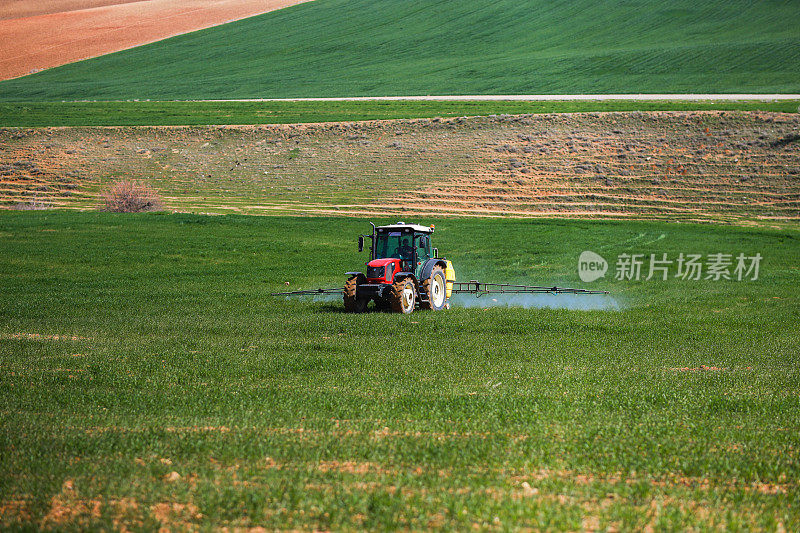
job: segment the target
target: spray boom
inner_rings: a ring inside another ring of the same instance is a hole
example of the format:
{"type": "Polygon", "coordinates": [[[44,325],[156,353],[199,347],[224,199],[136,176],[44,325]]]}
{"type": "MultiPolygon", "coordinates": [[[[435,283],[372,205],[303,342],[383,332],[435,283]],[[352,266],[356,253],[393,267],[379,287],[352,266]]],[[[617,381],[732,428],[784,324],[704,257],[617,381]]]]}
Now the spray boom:
{"type": "Polygon", "coordinates": [[[527,294],[540,293],[563,294],[609,294],[608,291],[579,289],[553,286],[553,287],[519,285],[500,283],[485,283],[474,280],[467,282],[447,282],[452,288],[452,294],[474,294],[478,297],[489,294],[527,294]]]}

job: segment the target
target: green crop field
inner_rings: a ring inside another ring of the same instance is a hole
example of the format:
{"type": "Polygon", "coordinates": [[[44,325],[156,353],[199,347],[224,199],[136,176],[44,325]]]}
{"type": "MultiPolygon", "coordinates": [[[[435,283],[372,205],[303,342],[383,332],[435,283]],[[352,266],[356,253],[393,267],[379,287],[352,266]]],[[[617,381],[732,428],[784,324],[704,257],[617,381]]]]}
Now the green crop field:
{"type": "Polygon", "coordinates": [[[645,0],[601,2],[587,0],[531,1],[428,0],[412,2],[384,0],[320,0],[0,83],[0,101],[111,99],[182,99],[453,94],[545,94],[798,92],[800,64],[800,12],[794,0],[775,0],[759,2],[711,0],[706,2],[645,0]]]}
{"type": "Polygon", "coordinates": [[[658,101],[652,100],[622,101],[601,100],[593,101],[499,101],[325,101],[197,102],[164,101],[142,102],[46,102],[0,103],[0,127],[99,126],[237,125],[306,123],[470,116],[509,114],[649,111],[758,111],[796,113],[800,107],[799,100],[759,101],[658,101]]]}
{"type": "Polygon", "coordinates": [[[588,286],[612,291],[609,309],[581,310],[581,300],[547,296],[534,301],[557,309],[498,308],[486,297],[444,312],[344,314],[339,300],[273,298],[272,290],[341,285],[343,272],[361,266],[354,238],[369,227],[360,219],[30,211],[0,213],[0,375],[0,528],[127,529],[246,527],[322,529],[511,529],[529,526],[539,529],[796,530],[800,527],[800,375],[798,353],[800,233],[795,225],[755,228],[646,222],[424,219],[436,225],[435,243],[455,264],[460,278],[578,285],[577,257],[584,250],[594,250],[610,262],[607,277],[588,286]],[[614,262],[622,254],[762,254],[759,279],[614,281],[614,262]]]}

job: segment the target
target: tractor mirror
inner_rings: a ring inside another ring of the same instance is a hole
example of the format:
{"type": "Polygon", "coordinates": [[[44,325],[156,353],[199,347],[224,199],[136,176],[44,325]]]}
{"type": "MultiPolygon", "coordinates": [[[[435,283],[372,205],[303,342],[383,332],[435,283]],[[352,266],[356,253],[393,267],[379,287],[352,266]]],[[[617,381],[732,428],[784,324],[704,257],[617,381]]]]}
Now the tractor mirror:
{"type": "Polygon", "coordinates": [[[358,243],[358,248],[359,252],[362,252],[364,247],[364,238],[363,236],[359,236],[358,243]]]}

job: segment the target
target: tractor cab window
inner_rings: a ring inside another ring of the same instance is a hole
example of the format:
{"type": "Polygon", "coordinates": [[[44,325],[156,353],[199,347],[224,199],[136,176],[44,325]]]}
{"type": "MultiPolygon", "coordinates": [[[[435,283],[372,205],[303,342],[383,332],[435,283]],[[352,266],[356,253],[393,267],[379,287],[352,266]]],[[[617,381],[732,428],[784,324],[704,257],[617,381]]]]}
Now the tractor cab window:
{"type": "Polygon", "coordinates": [[[418,261],[424,262],[431,257],[430,240],[429,236],[423,234],[417,236],[417,251],[418,261]]]}
{"type": "Polygon", "coordinates": [[[412,235],[408,234],[402,234],[399,232],[389,232],[387,233],[379,233],[376,238],[376,258],[398,258],[402,260],[411,260],[413,251],[412,244],[412,235]]]}

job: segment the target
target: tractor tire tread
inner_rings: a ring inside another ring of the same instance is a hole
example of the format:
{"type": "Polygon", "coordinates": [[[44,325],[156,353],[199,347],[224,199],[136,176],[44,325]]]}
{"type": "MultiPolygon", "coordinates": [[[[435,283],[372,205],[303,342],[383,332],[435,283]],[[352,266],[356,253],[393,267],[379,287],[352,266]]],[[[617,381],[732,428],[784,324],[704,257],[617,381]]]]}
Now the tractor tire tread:
{"type": "Polygon", "coordinates": [[[392,285],[392,290],[391,295],[389,299],[389,304],[393,312],[399,313],[403,313],[402,295],[403,287],[410,278],[404,278],[395,281],[392,285]]]}
{"type": "Polygon", "coordinates": [[[344,307],[347,312],[364,312],[366,309],[366,303],[359,300],[357,294],[358,276],[352,276],[346,281],[343,292],[344,307]]]}
{"type": "Polygon", "coordinates": [[[420,302],[421,309],[433,309],[433,305],[430,298],[430,288],[433,277],[437,271],[441,272],[443,277],[445,280],[445,288],[447,287],[446,277],[444,269],[438,265],[433,268],[429,277],[423,281],[421,289],[420,302]]]}

